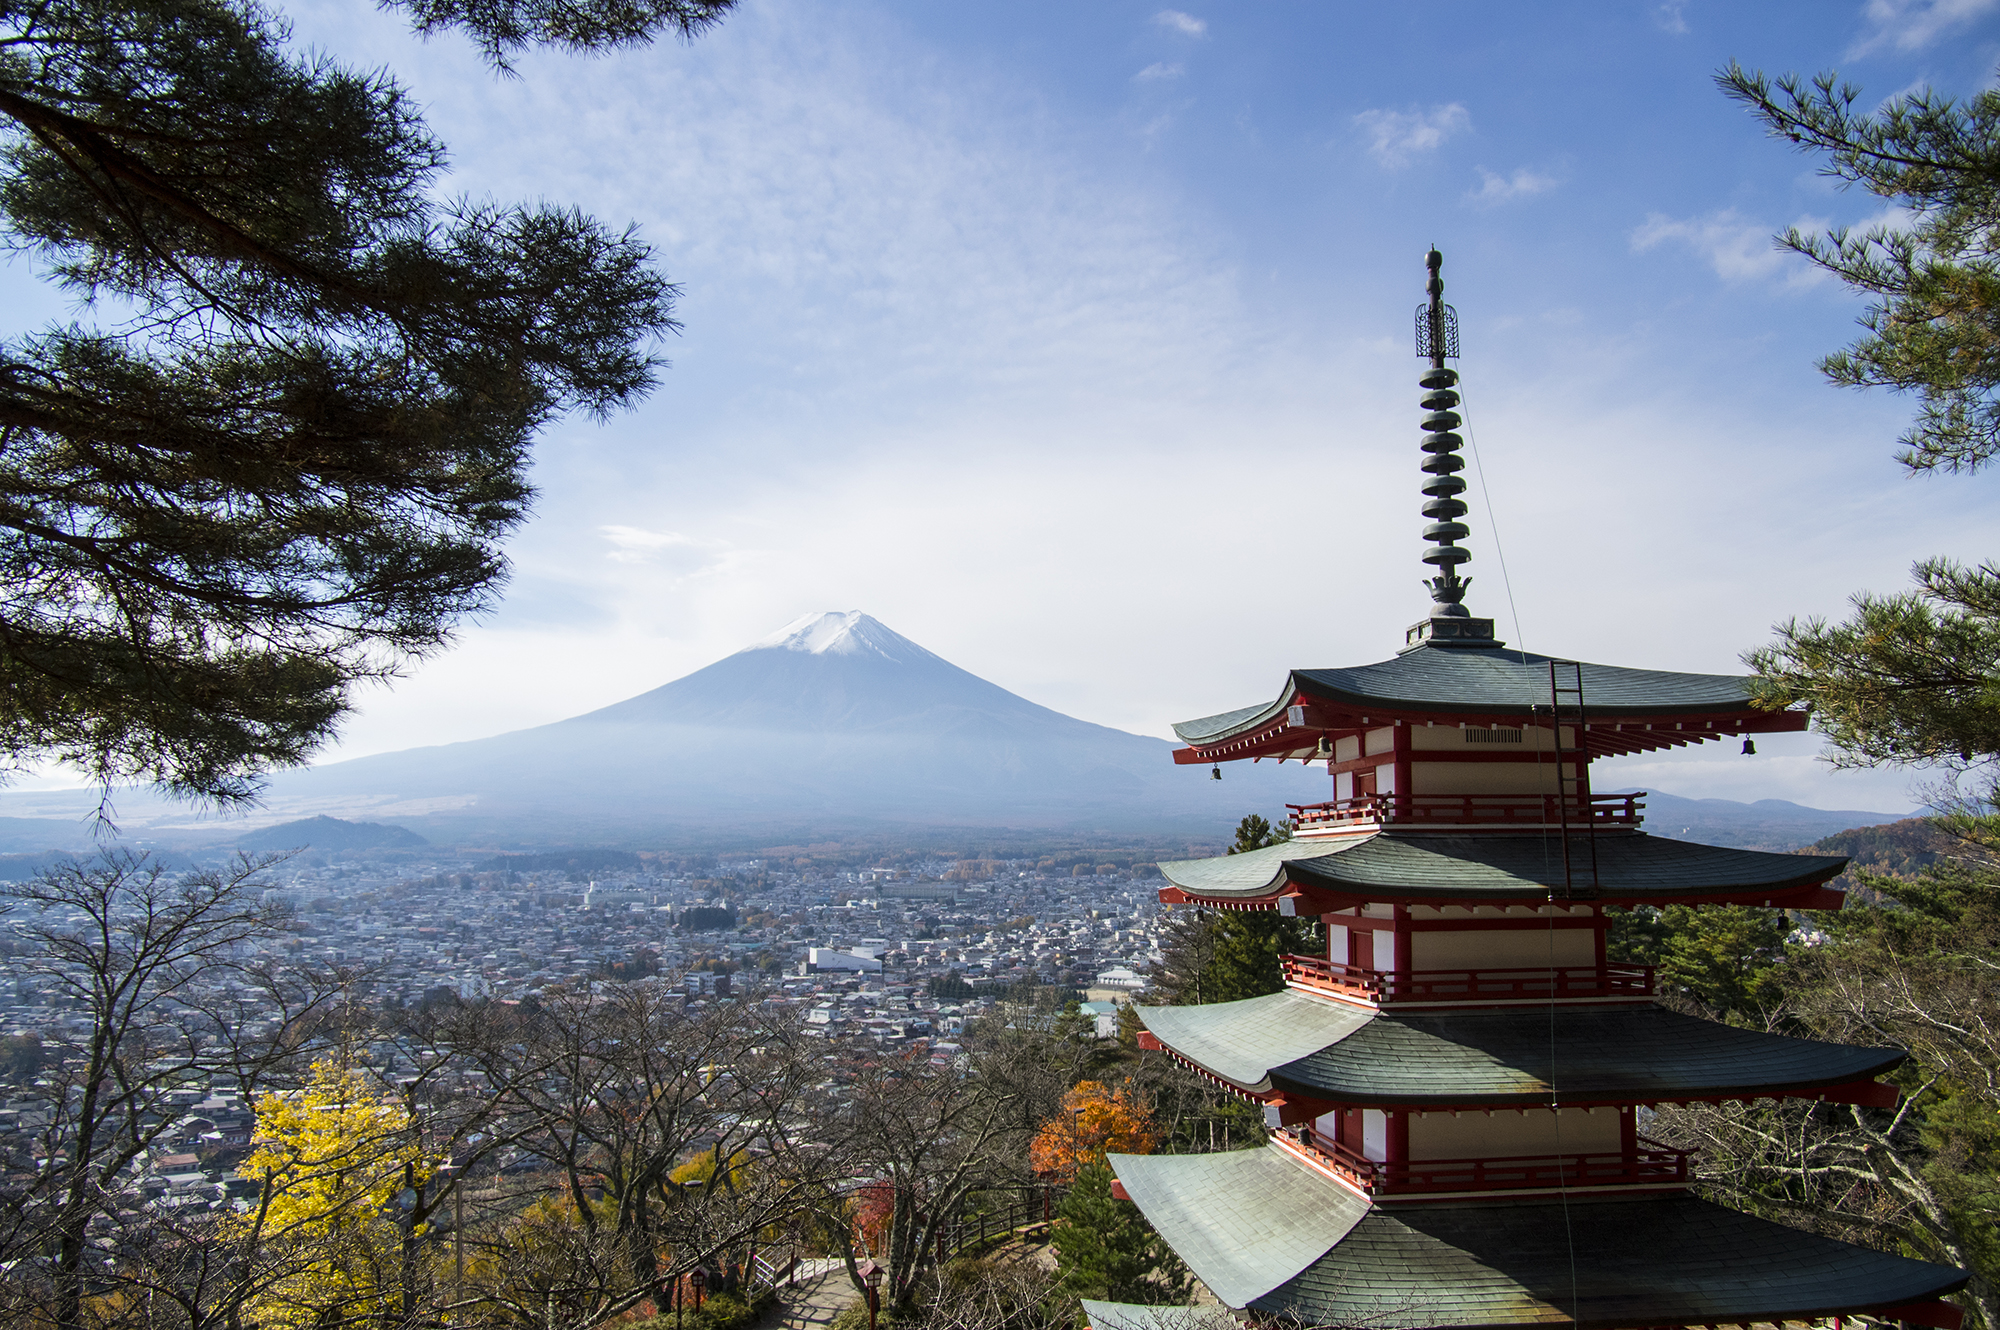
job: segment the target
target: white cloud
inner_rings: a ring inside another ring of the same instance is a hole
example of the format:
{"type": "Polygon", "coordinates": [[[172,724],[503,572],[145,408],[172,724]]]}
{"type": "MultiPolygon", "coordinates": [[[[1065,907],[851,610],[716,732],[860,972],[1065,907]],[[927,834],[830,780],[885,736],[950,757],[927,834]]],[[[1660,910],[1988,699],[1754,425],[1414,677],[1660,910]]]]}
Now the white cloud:
{"type": "Polygon", "coordinates": [[[1691,31],[1684,14],[1686,0],[1668,0],[1656,7],[1653,13],[1654,23],[1660,29],[1673,35],[1684,35],[1691,31]]]}
{"type": "Polygon", "coordinates": [[[1183,64],[1175,63],[1157,62],[1139,71],[1133,78],[1137,81],[1152,81],[1167,80],[1181,77],[1185,73],[1183,64]]]}
{"type": "Polygon", "coordinates": [[[1205,35],[1207,27],[1206,21],[1181,11],[1169,9],[1161,11],[1155,15],[1153,21],[1158,25],[1171,31],[1192,37],[1200,37],[1205,35]]]}
{"type": "Polygon", "coordinates": [[[1357,114],[1353,121],[1369,138],[1369,151],[1382,165],[1394,169],[1405,165],[1413,154],[1435,150],[1447,139],[1470,128],[1471,122],[1468,110],[1459,102],[1405,110],[1370,109],[1357,114]]]}
{"type": "MultiPolygon", "coordinates": [[[[1804,287],[1822,280],[1825,274],[1797,256],[1778,248],[1773,238],[1778,228],[1746,218],[1732,207],[1680,220],[1655,212],[1629,235],[1634,252],[1645,252],[1669,242],[1685,245],[1701,257],[1721,278],[1730,283],[1777,280],[1790,287],[1804,287]]],[[[1798,224],[1807,231],[1821,229],[1824,223],[1805,217],[1798,224]]]]}
{"type": "Polygon", "coordinates": [[[2000,0],[1869,0],[1862,11],[1869,28],[1848,51],[1849,58],[1863,56],[1885,47],[1905,52],[1921,50],[1949,31],[1964,25],[1994,10],[2000,0]]]}
{"type": "Polygon", "coordinates": [[[1545,192],[1560,183],[1555,177],[1524,167],[1518,168],[1509,175],[1501,175],[1481,166],[1477,170],[1481,178],[1480,186],[1466,194],[1466,199],[1474,204],[1493,205],[1545,192]]]}
{"type": "Polygon", "coordinates": [[[1904,86],[1882,96],[1875,105],[1878,111],[1893,101],[1929,92],[1931,88],[1931,80],[1926,76],[1919,76],[1904,86]]]}
{"type": "Polygon", "coordinates": [[[716,542],[700,540],[677,532],[657,531],[622,525],[606,525],[599,528],[602,536],[612,547],[605,557],[614,563],[650,565],[680,576],[687,576],[710,570],[719,565],[725,552],[716,542]]]}

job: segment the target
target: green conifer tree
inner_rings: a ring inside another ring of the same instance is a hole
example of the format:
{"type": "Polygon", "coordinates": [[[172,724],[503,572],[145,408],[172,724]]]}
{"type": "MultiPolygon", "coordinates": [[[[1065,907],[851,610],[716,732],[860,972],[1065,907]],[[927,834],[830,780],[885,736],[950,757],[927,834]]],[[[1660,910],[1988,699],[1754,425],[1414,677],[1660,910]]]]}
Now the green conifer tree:
{"type": "Polygon", "coordinates": [[[1608,950],[1612,959],[1656,965],[1660,991],[1689,1000],[1720,1020],[1762,1027],[1782,1000],[1786,944],[1794,926],[1785,912],[1742,906],[1707,906],[1699,908],[1676,905],[1663,908],[1641,907],[1615,915],[1608,950]]]}
{"type": "MultiPolygon", "coordinates": [[[[675,293],[637,236],[560,205],[454,200],[444,189],[445,150],[394,79],[297,48],[280,14],[250,0],[0,0],[0,244],[31,259],[82,311],[73,323],[0,330],[0,747],[7,764],[66,761],[102,783],[157,782],[182,795],[223,802],[254,797],[260,773],[306,761],[350,707],[354,685],[442,647],[463,617],[492,607],[506,571],[502,541],[529,513],[531,444],[540,428],[571,411],[600,416],[636,402],[653,386],[675,293]]],[[[467,30],[494,64],[538,43],[585,51],[641,43],[668,31],[688,38],[717,21],[734,0],[409,0],[420,31],[467,30]]]]}
{"type": "MultiPolygon", "coordinates": [[[[1818,158],[1820,174],[1888,201],[1897,222],[1815,236],[1793,227],[1777,239],[1867,298],[1863,338],[1820,361],[1829,381],[1845,387],[1884,387],[1916,397],[1919,409],[1897,458],[1911,472],[1971,473],[2000,459],[2000,188],[2000,92],[1987,89],[1961,101],[1920,86],[1868,109],[1858,89],[1828,72],[1807,83],[1795,75],[1774,79],[1732,65],[1716,77],[1723,91],[1749,108],[1775,136],[1818,158]]],[[[1961,774],[1976,770],[1972,800],[1992,799],[2000,766],[2000,565],[1989,559],[1973,566],[1935,557],[1915,565],[1915,590],[1896,595],[1858,594],[1849,620],[1796,619],[1778,626],[1776,641],[1747,658],[1769,681],[1766,700],[1773,707],[1810,703],[1835,765],[1921,764],[1961,774]]]]}
{"type": "Polygon", "coordinates": [[[1151,1305],[1185,1304],[1191,1287],[1191,1274],[1133,1204],[1116,1199],[1111,1192],[1113,1173],[1101,1154],[1080,1168],[1075,1182],[1062,1203],[1052,1237],[1063,1291],[1076,1297],[1151,1305]]]}
{"type": "MultiPolygon", "coordinates": [[[[1272,911],[1218,913],[1212,920],[1211,954],[1202,976],[1200,1002],[1234,1001],[1280,991],[1285,986],[1278,957],[1290,953],[1312,953],[1316,947],[1316,929],[1312,921],[1284,917],[1272,911]]],[[[1291,827],[1282,820],[1275,826],[1258,814],[1249,814],[1240,821],[1229,854],[1249,853],[1291,840],[1291,827]]]]}

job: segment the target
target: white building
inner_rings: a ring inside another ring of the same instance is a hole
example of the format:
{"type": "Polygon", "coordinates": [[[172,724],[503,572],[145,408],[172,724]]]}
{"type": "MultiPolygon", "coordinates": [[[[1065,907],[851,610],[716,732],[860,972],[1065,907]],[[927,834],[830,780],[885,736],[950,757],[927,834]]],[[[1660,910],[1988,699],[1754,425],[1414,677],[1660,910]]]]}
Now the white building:
{"type": "Polygon", "coordinates": [[[882,968],[881,962],[873,956],[856,951],[844,951],[827,948],[812,947],[808,949],[806,973],[814,973],[836,971],[863,973],[879,973],[882,968]]]}

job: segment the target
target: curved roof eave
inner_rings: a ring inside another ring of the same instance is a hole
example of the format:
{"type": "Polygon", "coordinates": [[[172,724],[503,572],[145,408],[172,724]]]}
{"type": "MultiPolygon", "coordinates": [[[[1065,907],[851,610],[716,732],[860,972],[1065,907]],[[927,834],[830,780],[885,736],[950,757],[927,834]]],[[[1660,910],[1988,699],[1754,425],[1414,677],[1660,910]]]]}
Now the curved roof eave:
{"type": "Polygon", "coordinates": [[[1758,1098],[1820,1089],[1872,1079],[1908,1057],[1902,1049],[1835,1044],[1740,1028],[1668,1011],[1655,1005],[1382,1014],[1340,1040],[1268,1072],[1269,1082],[1279,1091],[1348,1104],[1491,1107],[1532,1102],[1596,1103],[1758,1098]]]}
{"type": "Polygon", "coordinates": [[[1570,1199],[1562,1204],[1392,1206],[1373,1209],[1322,1258],[1251,1304],[1257,1312],[1306,1325],[1419,1324],[1445,1330],[1497,1330],[1544,1325],[1576,1325],[1586,1330],[1639,1325],[1779,1324],[1903,1306],[1953,1293],[1968,1281],[1962,1270],[1856,1246],[1735,1211],[1692,1196],[1642,1199],[1570,1199]]]}
{"type": "MultiPolygon", "coordinates": [[[[1342,898],[1383,901],[1545,899],[1550,891],[1567,887],[1559,832],[1545,835],[1379,832],[1340,841],[1296,840],[1243,854],[1160,863],[1159,870],[1172,887],[1205,903],[1269,905],[1290,888],[1342,898]]],[[[1632,831],[1598,833],[1593,844],[1597,867],[1594,899],[1605,901],[1752,900],[1781,897],[1823,886],[1846,868],[1846,857],[1790,854],[1702,845],[1632,831]]]]}
{"type": "Polygon", "coordinates": [[[1336,1246],[1372,1208],[1366,1199],[1298,1162],[1275,1143],[1258,1149],[1175,1156],[1108,1155],[1114,1174],[1144,1216],[1219,1300],[1238,1308],[1293,1279],[1336,1246]]]}
{"type": "Polygon", "coordinates": [[[1240,1001],[1184,1007],[1139,1005],[1133,1008],[1146,1030],[1179,1055],[1251,1094],[1268,1090],[1270,1069],[1293,1062],[1348,1037],[1376,1016],[1372,1010],[1328,1001],[1290,989],[1240,1001]]]}
{"type": "MultiPolygon", "coordinates": [[[[1186,744],[1206,746],[1264,726],[1284,713],[1293,696],[1302,694],[1349,711],[1527,716],[1548,706],[1548,656],[1503,649],[1423,646],[1384,661],[1362,666],[1291,670],[1275,701],[1174,724],[1173,730],[1186,744]]],[[[1756,711],[1750,690],[1756,676],[1681,673],[1585,663],[1582,667],[1585,702],[1591,717],[1610,719],[1756,711]]]]}
{"type": "Polygon", "coordinates": [[[1870,1079],[1896,1066],[1908,1055],[1901,1049],[1833,1044],[1729,1026],[1647,1005],[1411,1013],[1381,1012],[1287,990],[1257,998],[1199,1006],[1135,1008],[1147,1031],[1181,1059],[1253,1096],[1277,1092],[1350,1105],[1473,1107],[1517,1106],[1561,1097],[1565,1102],[1658,1102],[1682,1099],[1743,1099],[1808,1091],[1870,1079]],[[1645,1059],[1635,1062],[1632,1049],[1645,1048],[1645,1059]]]}

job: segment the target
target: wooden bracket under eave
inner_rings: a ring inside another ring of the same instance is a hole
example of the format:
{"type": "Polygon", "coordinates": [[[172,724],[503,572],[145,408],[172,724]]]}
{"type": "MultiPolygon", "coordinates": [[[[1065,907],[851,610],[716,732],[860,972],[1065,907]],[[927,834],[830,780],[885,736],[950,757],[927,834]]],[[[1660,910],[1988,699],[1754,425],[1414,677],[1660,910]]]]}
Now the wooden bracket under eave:
{"type": "Polygon", "coordinates": [[[1867,1314],[1884,1322],[1894,1322],[1935,1328],[1935,1330],[1960,1330],[1964,1320],[1964,1311],[1954,1304],[1940,1300],[1934,1300],[1876,1309],[1869,1309],[1867,1314]]]}
{"type": "Polygon", "coordinates": [[[1899,1103],[1900,1091],[1896,1086],[1867,1078],[1837,1085],[1781,1092],[1783,1096],[1876,1108],[1893,1108],[1899,1103]]]}

